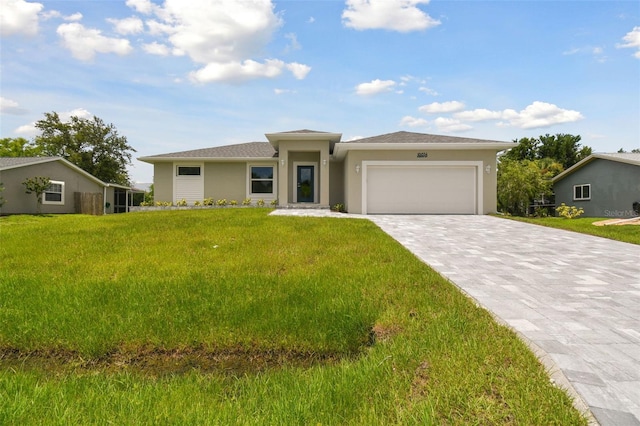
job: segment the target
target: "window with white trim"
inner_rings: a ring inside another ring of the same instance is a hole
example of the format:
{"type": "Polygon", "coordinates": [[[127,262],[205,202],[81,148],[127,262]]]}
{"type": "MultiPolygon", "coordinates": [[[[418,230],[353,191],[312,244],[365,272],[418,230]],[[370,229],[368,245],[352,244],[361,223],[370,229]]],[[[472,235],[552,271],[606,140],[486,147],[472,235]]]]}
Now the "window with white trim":
{"type": "Polygon", "coordinates": [[[274,166],[250,166],[250,194],[254,195],[263,195],[267,194],[270,195],[274,194],[274,166]]]}
{"type": "Polygon", "coordinates": [[[44,191],[42,199],[42,204],[60,205],[64,205],[64,189],[65,183],[61,181],[50,181],[50,183],[46,190],[44,191]]]}
{"type": "Polygon", "coordinates": [[[574,192],[573,200],[575,201],[586,200],[590,200],[591,197],[590,184],[581,184],[579,185],[574,185],[573,188],[573,194],[574,192]]]}

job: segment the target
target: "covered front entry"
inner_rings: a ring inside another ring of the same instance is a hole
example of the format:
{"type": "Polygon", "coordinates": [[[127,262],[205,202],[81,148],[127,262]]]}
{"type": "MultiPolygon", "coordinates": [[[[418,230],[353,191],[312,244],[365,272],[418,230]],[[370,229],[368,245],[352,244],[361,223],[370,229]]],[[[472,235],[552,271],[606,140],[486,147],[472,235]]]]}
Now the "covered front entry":
{"type": "Polygon", "coordinates": [[[480,188],[482,176],[476,164],[450,164],[446,162],[418,163],[408,162],[404,164],[400,163],[371,162],[364,167],[363,182],[363,209],[365,214],[477,214],[482,212],[480,188]]]}

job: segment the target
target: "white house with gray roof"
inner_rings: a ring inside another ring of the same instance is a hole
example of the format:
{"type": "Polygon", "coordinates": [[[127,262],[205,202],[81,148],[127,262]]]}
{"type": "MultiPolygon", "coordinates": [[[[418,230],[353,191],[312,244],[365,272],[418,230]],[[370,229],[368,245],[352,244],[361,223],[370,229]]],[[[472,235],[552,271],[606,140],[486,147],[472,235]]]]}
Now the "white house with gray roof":
{"type": "Polygon", "coordinates": [[[245,199],[275,201],[279,207],[307,206],[325,208],[341,203],[350,213],[369,214],[486,214],[496,212],[496,155],[500,151],[514,147],[516,143],[406,132],[404,131],[350,141],[342,141],[340,133],[300,130],[266,134],[267,142],[253,142],[149,156],[138,158],[154,165],[154,200],[177,202],[183,199],[190,204],[209,198],[241,201],[245,199]]]}
{"type": "Polygon", "coordinates": [[[640,203],[640,153],[603,153],[591,155],[564,171],[553,179],[556,207],[562,203],[584,209],[584,216],[589,217],[630,218],[639,215],[640,203]]]}

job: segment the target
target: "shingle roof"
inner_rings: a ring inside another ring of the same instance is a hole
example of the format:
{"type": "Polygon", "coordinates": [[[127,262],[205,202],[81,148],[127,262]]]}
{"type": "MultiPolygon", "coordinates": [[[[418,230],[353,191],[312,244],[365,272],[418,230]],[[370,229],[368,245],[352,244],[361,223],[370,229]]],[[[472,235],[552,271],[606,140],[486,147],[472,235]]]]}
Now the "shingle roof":
{"type": "Polygon", "coordinates": [[[601,154],[596,154],[596,157],[606,159],[610,159],[616,161],[621,161],[635,164],[640,165],[640,153],[605,153],[601,154]]]}
{"type": "Polygon", "coordinates": [[[487,140],[481,139],[457,137],[438,135],[400,131],[398,132],[390,133],[377,136],[349,141],[343,141],[344,144],[373,143],[391,143],[395,144],[412,143],[436,143],[440,144],[455,143],[505,143],[502,141],[487,140]]]}
{"type": "Polygon", "coordinates": [[[277,157],[277,153],[270,143],[266,142],[251,142],[247,143],[205,148],[157,155],[146,157],[149,158],[272,158],[277,157]]]}
{"type": "Polygon", "coordinates": [[[7,168],[11,168],[40,163],[57,160],[60,157],[0,157],[0,169],[7,168]]]}
{"type": "Polygon", "coordinates": [[[596,159],[600,159],[612,161],[629,164],[636,166],[640,166],[640,153],[594,153],[559,174],[552,179],[554,183],[573,173],[596,159]]]}

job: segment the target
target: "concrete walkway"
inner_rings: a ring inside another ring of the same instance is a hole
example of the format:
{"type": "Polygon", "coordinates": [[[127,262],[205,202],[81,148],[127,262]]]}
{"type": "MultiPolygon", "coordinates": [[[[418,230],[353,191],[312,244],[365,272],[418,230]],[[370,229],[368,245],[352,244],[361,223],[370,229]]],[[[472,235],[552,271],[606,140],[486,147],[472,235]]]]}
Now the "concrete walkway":
{"type": "MultiPolygon", "coordinates": [[[[640,246],[487,216],[383,216],[366,216],[420,258],[531,342],[541,358],[550,369],[551,376],[565,378],[582,399],[602,426],[640,425],[640,246]]],[[[274,214],[313,215],[310,211],[278,211],[274,214]]],[[[335,216],[328,212],[322,212],[322,216],[335,216]]]]}

